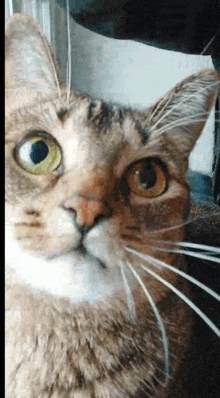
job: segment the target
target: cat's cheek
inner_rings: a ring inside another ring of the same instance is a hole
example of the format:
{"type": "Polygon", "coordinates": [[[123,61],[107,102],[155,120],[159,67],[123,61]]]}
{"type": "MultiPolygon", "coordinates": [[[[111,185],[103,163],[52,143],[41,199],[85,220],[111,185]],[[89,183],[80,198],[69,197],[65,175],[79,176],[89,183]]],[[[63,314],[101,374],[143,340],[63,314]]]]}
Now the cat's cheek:
{"type": "Polygon", "coordinates": [[[5,178],[6,182],[6,198],[9,202],[13,203],[17,203],[35,199],[39,196],[46,191],[51,191],[57,181],[58,177],[56,176],[51,177],[51,176],[46,177],[31,175],[13,164],[9,163],[10,164],[6,164],[6,174],[5,178]]]}
{"type": "Polygon", "coordinates": [[[76,229],[74,226],[73,219],[65,210],[60,207],[56,206],[58,207],[53,208],[51,203],[51,206],[45,207],[44,212],[42,212],[42,216],[45,222],[46,226],[46,232],[55,236],[63,235],[67,235],[76,236],[76,240],[80,239],[81,235],[76,229]]]}
{"type": "Polygon", "coordinates": [[[34,215],[27,215],[28,211],[22,208],[22,207],[6,204],[6,236],[9,240],[8,246],[8,250],[10,253],[10,248],[16,244],[19,249],[24,253],[31,254],[40,258],[48,258],[68,252],[78,246],[81,235],[75,230],[71,221],[63,210],[59,209],[50,215],[44,212],[40,211],[39,206],[35,208],[36,212],[33,211],[34,215]]]}

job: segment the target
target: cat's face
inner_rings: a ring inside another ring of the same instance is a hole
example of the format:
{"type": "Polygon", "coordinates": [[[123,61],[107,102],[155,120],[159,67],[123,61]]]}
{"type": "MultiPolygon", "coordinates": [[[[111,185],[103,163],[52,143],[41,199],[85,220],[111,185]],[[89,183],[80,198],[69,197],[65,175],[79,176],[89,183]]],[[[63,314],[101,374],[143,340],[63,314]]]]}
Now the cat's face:
{"type": "Polygon", "coordinates": [[[174,234],[169,228],[181,223],[186,214],[186,205],[188,198],[188,189],[184,180],[186,167],[178,167],[179,160],[163,140],[148,133],[153,125],[154,119],[148,124],[132,112],[121,112],[98,102],[94,103],[85,98],[72,96],[69,110],[60,119],[59,114],[61,106],[59,99],[43,103],[24,111],[19,109],[19,120],[9,131],[7,137],[7,199],[9,203],[9,220],[13,237],[10,243],[12,258],[11,265],[27,282],[40,289],[45,288],[48,292],[76,300],[80,298],[89,300],[106,298],[109,294],[124,290],[120,267],[120,263],[131,257],[125,250],[126,246],[131,247],[161,258],[165,261],[173,263],[176,259],[157,252],[151,244],[159,238],[177,241],[182,239],[182,229],[177,229],[174,234]],[[168,228],[164,233],[159,230],[168,228]]]}
{"type": "MultiPolygon", "coordinates": [[[[64,88],[58,89],[48,50],[40,34],[29,19],[17,16],[7,27],[8,40],[6,47],[6,96],[7,102],[6,143],[6,257],[11,283],[39,297],[42,292],[55,300],[64,299],[73,304],[88,303],[92,306],[98,304],[108,307],[120,302],[122,312],[132,315],[134,300],[136,313],[142,321],[151,310],[146,295],[134,273],[138,273],[156,303],[163,308],[162,300],[169,300],[169,289],[144,270],[142,264],[155,271],[155,264],[142,260],[129,250],[133,249],[179,268],[184,264],[182,257],[173,252],[160,250],[161,241],[166,242],[167,248],[173,247],[184,237],[183,222],[187,216],[189,192],[186,182],[187,160],[190,152],[203,127],[209,111],[214,103],[216,95],[216,74],[210,70],[205,70],[187,79],[176,87],[155,105],[142,112],[123,110],[72,93],[67,102],[68,90],[64,88]]],[[[179,283],[176,275],[158,264],[156,268],[158,274],[174,285],[179,283]]]]}

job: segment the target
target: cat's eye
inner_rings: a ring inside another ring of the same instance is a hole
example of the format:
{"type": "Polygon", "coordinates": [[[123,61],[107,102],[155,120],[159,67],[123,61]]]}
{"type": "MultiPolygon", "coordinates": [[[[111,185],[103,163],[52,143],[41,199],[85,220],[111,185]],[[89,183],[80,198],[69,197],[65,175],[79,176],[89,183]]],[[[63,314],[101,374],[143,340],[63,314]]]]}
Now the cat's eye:
{"type": "Polygon", "coordinates": [[[130,166],[126,174],[126,179],[129,187],[132,192],[141,197],[152,198],[159,196],[164,193],[167,188],[168,177],[165,168],[159,160],[155,158],[147,158],[137,162],[130,166]]]}
{"type": "Polygon", "coordinates": [[[59,165],[61,161],[61,151],[58,144],[56,142],[51,136],[51,138],[43,133],[38,133],[38,134],[30,136],[23,140],[17,147],[15,151],[15,158],[17,162],[22,168],[31,173],[39,175],[45,174],[49,172],[54,171],[59,165]]]}

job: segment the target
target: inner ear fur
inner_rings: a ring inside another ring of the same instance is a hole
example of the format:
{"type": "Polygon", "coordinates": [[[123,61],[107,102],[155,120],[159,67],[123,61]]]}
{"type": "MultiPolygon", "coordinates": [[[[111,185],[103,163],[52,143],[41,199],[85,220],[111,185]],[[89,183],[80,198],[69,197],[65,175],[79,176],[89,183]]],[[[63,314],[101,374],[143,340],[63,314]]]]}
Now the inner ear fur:
{"type": "Polygon", "coordinates": [[[59,72],[54,60],[54,56],[49,43],[45,37],[41,32],[35,20],[30,15],[22,14],[15,14],[6,24],[5,41],[5,54],[6,70],[5,77],[6,99],[6,105],[11,109],[15,107],[28,105],[39,97],[43,97],[53,93],[57,90],[57,83],[59,80],[59,72]]]}
{"type": "Polygon", "coordinates": [[[160,135],[165,135],[168,141],[173,141],[176,147],[188,157],[202,131],[210,112],[216,101],[218,89],[218,75],[214,69],[204,69],[188,77],[179,83],[159,100],[150,110],[150,115],[152,115],[152,124],[151,129],[153,137],[159,139],[160,135]]]}

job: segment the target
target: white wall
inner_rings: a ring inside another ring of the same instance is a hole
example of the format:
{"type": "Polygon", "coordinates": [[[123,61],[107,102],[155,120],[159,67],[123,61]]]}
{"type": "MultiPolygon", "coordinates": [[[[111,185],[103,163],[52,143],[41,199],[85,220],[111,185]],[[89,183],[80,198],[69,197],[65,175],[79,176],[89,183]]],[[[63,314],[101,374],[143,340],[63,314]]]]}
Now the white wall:
{"type": "MultiPolygon", "coordinates": [[[[74,72],[72,76],[72,88],[80,92],[86,92],[95,98],[99,98],[117,103],[123,105],[133,106],[142,109],[153,103],[156,99],[162,95],[178,82],[190,74],[206,67],[213,67],[212,61],[210,56],[201,56],[185,54],[163,50],[132,41],[118,40],[107,38],[92,32],[73,22],[72,25],[72,60],[74,72]]],[[[211,175],[213,157],[214,135],[214,111],[213,111],[190,157],[190,169],[211,175]]]]}
{"type": "MultiPolygon", "coordinates": [[[[70,23],[71,29],[72,75],[72,89],[82,93],[87,93],[91,96],[127,106],[132,106],[143,109],[152,103],[179,81],[188,75],[204,67],[212,67],[211,57],[184,54],[159,49],[136,42],[110,39],[89,31],[76,23],[71,19],[70,23]]],[[[67,62],[67,54],[66,15],[53,0],[43,0],[44,8],[42,8],[41,1],[36,3],[36,0],[20,0],[23,4],[23,10],[38,16],[47,36],[50,36],[61,67],[62,76],[65,82],[67,62]],[[36,11],[35,6],[42,9],[40,13],[36,11]],[[50,19],[52,22],[50,27],[50,19]]],[[[208,122],[190,157],[190,169],[211,175],[213,157],[214,135],[214,112],[208,122]]]]}

